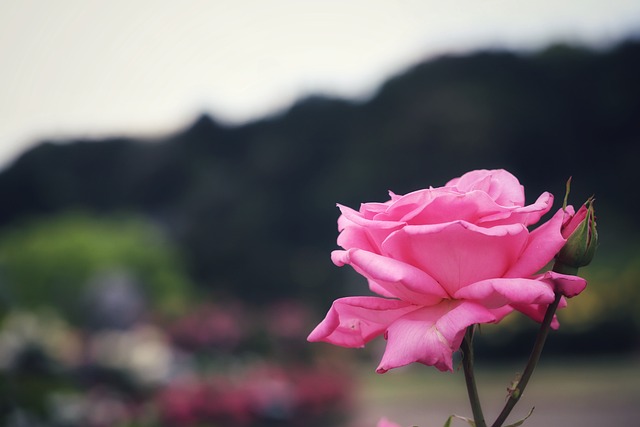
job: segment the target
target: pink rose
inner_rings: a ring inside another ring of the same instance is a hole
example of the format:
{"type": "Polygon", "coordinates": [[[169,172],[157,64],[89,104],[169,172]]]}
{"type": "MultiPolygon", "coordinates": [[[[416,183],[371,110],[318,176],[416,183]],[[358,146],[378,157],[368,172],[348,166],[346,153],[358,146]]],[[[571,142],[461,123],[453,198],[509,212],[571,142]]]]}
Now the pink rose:
{"type": "Polygon", "coordinates": [[[362,347],[373,338],[383,334],[387,341],[386,349],[377,369],[379,373],[415,362],[431,365],[443,371],[452,369],[452,355],[460,346],[466,328],[474,324],[496,322],[516,309],[540,321],[548,304],[554,300],[554,291],[560,288],[567,297],[578,293],[587,285],[583,279],[551,272],[536,276],[537,272],[550,262],[567,241],[561,232],[566,213],[562,209],[533,231],[527,229],[552,208],[553,196],[545,191],[532,205],[525,205],[524,188],[514,176],[503,170],[476,170],[452,180],[443,187],[420,190],[401,196],[392,194],[386,203],[363,203],[358,211],[340,205],[338,244],[345,249],[332,252],[332,261],[339,266],[348,264],[368,280],[370,290],[381,296],[346,297],[336,300],[325,318],[308,337],[308,341],[323,341],[346,347],[362,347]]]}

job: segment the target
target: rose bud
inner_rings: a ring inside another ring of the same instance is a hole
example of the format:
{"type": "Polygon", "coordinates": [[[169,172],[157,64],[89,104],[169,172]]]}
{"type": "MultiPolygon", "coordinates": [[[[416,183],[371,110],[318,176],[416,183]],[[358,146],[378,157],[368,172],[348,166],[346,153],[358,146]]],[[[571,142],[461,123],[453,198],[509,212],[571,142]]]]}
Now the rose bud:
{"type": "Polygon", "coordinates": [[[588,265],[593,258],[598,244],[598,235],[596,227],[596,219],[593,204],[593,198],[589,198],[584,204],[561,229],[562,236],[568,241],[560,251],[557,256],[557,261],[566,266],[576,268],[582,267],[588,265]]]}

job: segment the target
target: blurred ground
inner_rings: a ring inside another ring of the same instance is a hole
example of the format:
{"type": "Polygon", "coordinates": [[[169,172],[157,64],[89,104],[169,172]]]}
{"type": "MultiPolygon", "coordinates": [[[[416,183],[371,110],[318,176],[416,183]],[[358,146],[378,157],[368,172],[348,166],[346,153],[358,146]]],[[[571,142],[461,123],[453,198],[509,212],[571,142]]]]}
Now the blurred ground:
{"type": "MultiPolygon", "coordinates": [[[[640,356],[613,359],[597,358],[578,360],[555,361],[543,360],[545,355],[537,368],[522,398],[509,419],[512,423],[524,417],[532,406],[536,406],[533,415],[524,423],[524,427],[548,427],[552,426],[575,427],[627,426],[640,425],[640,356]]],[[[363,371],[360,381],[360,393],[354,427],[374,426],[382,416],[403,426],[436,427],[442,426],[449,415],[454,414],[471,417],[462,370],[453,374],[441,373],[433,368],[417,365],[380,375],[374,374],[375,362],[368,371],[363,371]]],[[[480,364],[476,369],[479,390],[487,423],[491,423],[502,408],[506,395],[506,388],[516,372],[522,370],[524,366],[484,366],[480,364]]],[[[454,421],[453,426],[467,426],[463,421],[454,421]]]]}

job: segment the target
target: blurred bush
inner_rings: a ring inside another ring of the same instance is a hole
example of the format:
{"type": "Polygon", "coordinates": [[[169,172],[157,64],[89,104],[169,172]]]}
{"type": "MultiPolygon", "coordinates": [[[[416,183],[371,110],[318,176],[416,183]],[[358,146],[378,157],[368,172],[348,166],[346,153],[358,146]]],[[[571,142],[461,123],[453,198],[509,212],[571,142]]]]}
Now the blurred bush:
{"type": "Polygon", "coordinates": [[[193,287],[182,266],[179,254],[157,227],[139,217],[127,215],[105,217],[74,212],[37,218],[4,230],[0,235],[0,294],[6,311],[7,306],[33,309],[38,308],[56,308],[69,320],[87,323],[95,321],[95,316],[111,317],[113,321],[132,322],[148,303],[153,310],[166,314],[183,312],[193,293],[193,287]]]}
{"type": "Polygon", "coordinates": [[[317,356],[304,339],[313,322],[308,308],[296,301],[283,301],[260,308],[250,307],[239,301],[206,301],[194,306],[191,312],[169,319],[149,316],[124,328],[89,329],[71,325],[53,311],[11,310],[0,325],[0,425],[11,427],[30,425],[61,427],[176,427],[221,426],[229,427],[306,426],[346,425],[351,410],[353,379],[349,371],[349,360],[317,356]]]}

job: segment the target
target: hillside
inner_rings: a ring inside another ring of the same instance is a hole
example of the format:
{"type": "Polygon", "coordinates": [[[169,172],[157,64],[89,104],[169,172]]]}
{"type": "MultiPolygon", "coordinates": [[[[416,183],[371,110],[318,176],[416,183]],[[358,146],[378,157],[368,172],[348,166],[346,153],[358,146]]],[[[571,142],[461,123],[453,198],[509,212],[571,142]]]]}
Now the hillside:
{"type": "Polygon", "coordinates": [[[120,137],[101,140],[43,141],[0,174],[0,198],[5,201],[0,212],[0,227],[12,226],[28,218],[77,208],[102,214],[126,211],[142,213],[163,227],[185,252],[190,272],[200,285],[257,300],[282,295],[300,295],[323,303],[345,292],[344,283],[349,273],[332,267],[328,255],[335,246],[337,213],[336,202],[357,207],[360,202],[385,199],[387,190],[401,193],[431,185],[436,186],[468,170],[478,168],[507,168],[526,186],[529,201],[546,189],[556,195],[558,207],[567,177],[573,176],[573,203],[578,204],[595,192],[602,238],[602,258],[615,257],[622,247],[635,247],[640,228],[635,217],[640,205],[636,190],[640,181],[635,169],[640,153],[640,42],[629,41],[605,52],[559,45],[531,55],[489,51],[463,56],[441,57],[421,64],[386,82],[372,98],[362,103],[319,97],[304,99],[283,113],[238,127],[223,126],[205,114],[183,131],[152,142],[120,137]]]}

